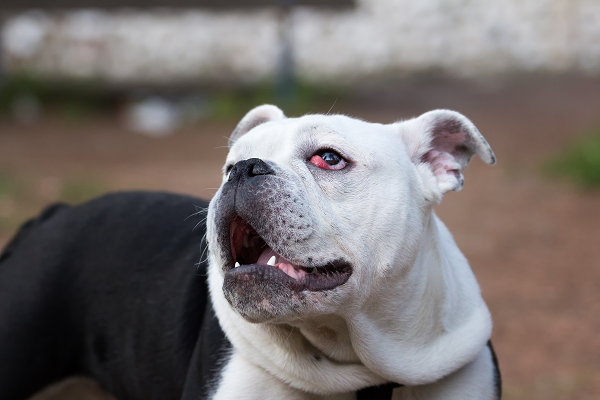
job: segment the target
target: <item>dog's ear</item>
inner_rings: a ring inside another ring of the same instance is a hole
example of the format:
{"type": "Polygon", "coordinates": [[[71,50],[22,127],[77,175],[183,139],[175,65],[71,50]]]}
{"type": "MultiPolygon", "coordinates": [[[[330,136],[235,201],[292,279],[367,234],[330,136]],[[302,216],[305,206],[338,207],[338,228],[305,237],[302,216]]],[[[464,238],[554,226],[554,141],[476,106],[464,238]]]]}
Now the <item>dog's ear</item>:
{"type": "Polygon", "coordinates": [[[261,105],[251,110],[243,117],[230,137],[228,143],[230,147],[233,143],[243,135],[255,127],[266,122],[280,120],[285,118],[283,111],[277,107],[272,105],[261,105]]]}
{"type": "Polygon", "coordinates": [[[492,165],[496,162],[495,155],[487,142],[469,119],[457,112],[446,110],[435,110],[426,113],[414,119],[400,123],[401,134],[413,163],[426,175],[426,179],[437,185],[441,195],[451,190],[458,191],[462,188],[464,180],[462,173],[474,153],[486,163],[492,165]]]}

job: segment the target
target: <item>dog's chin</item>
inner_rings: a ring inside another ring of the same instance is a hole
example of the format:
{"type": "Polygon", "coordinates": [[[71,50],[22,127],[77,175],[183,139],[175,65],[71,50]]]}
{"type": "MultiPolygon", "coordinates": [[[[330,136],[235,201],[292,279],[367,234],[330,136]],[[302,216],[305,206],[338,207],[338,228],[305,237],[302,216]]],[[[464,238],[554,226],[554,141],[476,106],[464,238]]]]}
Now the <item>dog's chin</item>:
{"type": "Polygon", "coordinates": [[[223,290],[225,297],[233,309],[250,322],[257,323],[270,321],[302,315],[306,305],[306,294],[300,290],[300,283],[277,268],[267,265],[253,264],[238,267],[227,272],[224,279],[223,290]]]}
{"type": "Polygon", "coordinates": [[[223,291],[226,299],[235,310],[250,322],[263,322],[304,316],[312,308],[315,299],[310,300],[311,294],[332,290],[345,283],[353,272],[350,264],[340,259],[330,261],[322,265],[312,264],[313,258],[307,258],[307,263],[295,264],[280,255],[267,244],[269,240],[261,238],[250,225],[239,216],[235,216],[229,227],[229,235],[230,261],[225,263],[235,265],[224,265],[224,278],[223,291]]]}

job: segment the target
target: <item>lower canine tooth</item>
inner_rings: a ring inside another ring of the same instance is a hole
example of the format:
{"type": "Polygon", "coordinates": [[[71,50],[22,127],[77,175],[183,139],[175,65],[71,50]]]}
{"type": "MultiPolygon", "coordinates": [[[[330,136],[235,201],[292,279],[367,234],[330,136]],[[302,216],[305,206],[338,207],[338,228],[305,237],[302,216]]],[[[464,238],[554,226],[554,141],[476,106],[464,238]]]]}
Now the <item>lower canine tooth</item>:
{"type": "Polygon", "coordinates": [[[267,265],[274,266],[275,266],[276,257],[274,256],[272,256],[267,263],[267,265]]]}
{"type": "Polygon", "coordinates": [[[240,266],[239,262],[236,262],[234,268],[236,268],[240,266]]]}

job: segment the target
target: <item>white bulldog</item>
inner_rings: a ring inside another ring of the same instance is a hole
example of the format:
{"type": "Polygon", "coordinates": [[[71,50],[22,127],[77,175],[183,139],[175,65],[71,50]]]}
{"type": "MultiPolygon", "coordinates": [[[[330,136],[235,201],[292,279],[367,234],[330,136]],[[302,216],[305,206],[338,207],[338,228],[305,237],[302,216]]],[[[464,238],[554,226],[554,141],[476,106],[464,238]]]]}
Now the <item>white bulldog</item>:
{"type": "Polygon", "coordinates": [[[288,119],[276,106],[266,105],[253,109],[242,120],[231,137],[222,186],[212,200],[208,210],[209,274],[210,294],[221,326],[234,347],[215,390],[214,399],[354,399],[359,389],[394,382],[393,399],[498,399],[500,395],[499,375],[490,341],[492,319],[470,267],[449,232],[432,210],[446,192],[463,188],[463,171],[474,153],[490,165],[496,163],[494,153],[473,124],[461,114],[445,110],[432,111],[413,119],[386,125],[367,122],[341,115],[311,115],[288,119]]]}

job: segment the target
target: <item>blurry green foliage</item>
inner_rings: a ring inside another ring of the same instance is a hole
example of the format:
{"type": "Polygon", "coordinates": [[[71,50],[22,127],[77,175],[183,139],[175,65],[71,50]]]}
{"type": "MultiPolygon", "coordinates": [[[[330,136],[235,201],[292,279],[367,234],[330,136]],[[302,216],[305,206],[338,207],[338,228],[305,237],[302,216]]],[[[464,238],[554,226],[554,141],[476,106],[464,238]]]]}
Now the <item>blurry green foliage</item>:
{"type": "Polygon", "coordinates": [[[577,140],[564,151],[545,163],[544,168],[547,174],[554,177],[561,177],[569,179],[584,188],[600,188],[600,129],[592,132],[577,140]]]}
{"type": "Polygon", "coordinates": [[[73,178],[65,182],[60,193],[60,200],[63,201],[74,204],[85,202],[106,192],[106,186],[99,180],[87,177],[89,178],[73,178]]]}
{"type": "Polygon", "coordinates": [[[55,79],[24,73],[4,75],[0,81],[0,114],[9,114],[14,112],[15,105],[24,99],[34,102],[39,106],[40,112],[49,111],[57,112],[68,120],[75,120],[94,113],[114,109],[115,97],[102,87],[100,82],[92,80],[67,80],[55,79]]]}
{"type": "Polygon", "coordinates": [[[9,175],[5,173],[0,171],[0,197],[10,196],[14,189],[14,184],[12,180],[9,175]]]}

